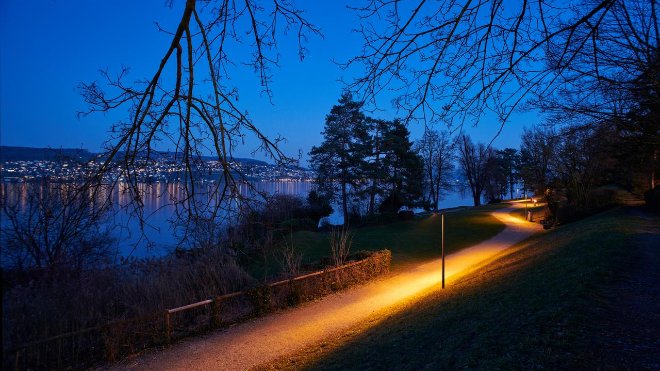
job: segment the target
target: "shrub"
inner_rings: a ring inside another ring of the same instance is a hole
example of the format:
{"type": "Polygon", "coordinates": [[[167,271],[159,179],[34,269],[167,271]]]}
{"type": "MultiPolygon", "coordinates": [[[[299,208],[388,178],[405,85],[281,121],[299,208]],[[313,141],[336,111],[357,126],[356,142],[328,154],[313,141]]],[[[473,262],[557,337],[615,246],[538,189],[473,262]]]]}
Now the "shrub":
{"type": "Polygon", "coordinates": [[[660,185],[657,185],[653,190],[649,190],[644,193],[645,204],[648,209],[655,212],[660,212],[660,185]]]}
{"type": "Polygon", "coordinates": [[[308,206],[307,215],[310,218],[314,221],[314,224],[318,225],[319,220],[323,217],[331,214],[333,210],[330,204],[329,198],[321,196],[318,192],[313,190],[309,192],[307,199],[308,206]]]}
{"type": "MultiPolygon", "coordinates": [[[[19,345],[65,333],[102,325],[118,320],[140,317],[223,294],[240,290],[255,283],[233,260],[218,249],[208,249],[180,260],[174,256],[162,259],[132,260],[114,268],[86,270],[79,273],[45,277],[3,291],[2,309],[3,315],[3,352],[19,345]]],[[[75,359],[103,356],[98,354],[82,354],[72,354],[75,359]]],[[[104,334],[96,333],[89,339],[90,345],[104,334]]],[[[114,336],[120,338],[127,336],[116,327],[114,336]]],[[[133,331],[132,327],[124,331],[133,331]]]]}
{"type": "Polygon", "coordinates": [[[592,213],[612,206],[617,203],[616,198],[617,192],[615,189],[605,188],[599,188],[589,192],[587,196],[587,212],[592,213]]]}
{"type": "Polygon", "coordinates": [[[271,308],[271,287],[264,285],[254,287],[246,291],[246,294],[252,304],[254,311],[257,316],[270,312],[271,308]]]}
{"type": "Polygon", "coordinates": [[[342,228],[337,228],[332,230],[329,235],[330,241],[330,245],[332,256],[333,261],[335,266],[340,266],[344,264],[346,260],[349,255],[353,237],[353,233],[343,226],[342,228]]]}
{"type": "Polygon", "coordinates": [[[391,212],[383,213],[362,216],[359,224],[353,224],[353,226],[364,226],[379,225],[391,223],[395,222],[399,220],[397,213],[391,212]]]}
{"type": "Polygon", "coordinates": [[[391,193],[382,202],[379,207],[379,213],[395,213],[405,204],[399,193],[395,191],[391,193]]]}
{"type": "Polygon", "coordinates": [[[301,267],[302,255],[299,251],[297,251],[293,245],[292,237],[284,240],[278,255],[278,259],[281,267],[286,277],[293,277],[297,276],[300,272],[301,267]]]}
{"type": "Polygon", "coordinates": [[[308,217],[302,218],[295,218],[282,221],[279,225],[280,228],[289,231],[294,232],[292,231],[306,230],[315,231],[317,228],[318,222],[315,223],[312,219],[308,217]]]}
{"type": "Polygon", "coordinates": [[[110,217],[111,205],[107,187],[99,186],[84,186],[73,183],[64,183],[44,177],[34,184],[29,184],[25,192],[14,199],[7,193],[3,194],[1,215],[3,222],[0,237],[3,267],[9,267],[16,271],[30,272],[34,275],[62,272],[79,271],[109,264],[116,252],[110,236],[110,217]]]}

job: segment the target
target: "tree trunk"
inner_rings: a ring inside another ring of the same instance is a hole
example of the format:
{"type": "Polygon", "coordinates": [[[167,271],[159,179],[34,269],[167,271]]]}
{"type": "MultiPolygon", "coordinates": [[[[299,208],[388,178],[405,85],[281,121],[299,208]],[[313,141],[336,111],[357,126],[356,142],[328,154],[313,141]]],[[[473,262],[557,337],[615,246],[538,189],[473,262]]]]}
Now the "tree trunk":
{"type": "Polygon", "coordinates": [[[473,194],[473,198],[474,206],[480,206],[481,204],[481,193],[476,191],[474,191],[473,194]]]}
{"type": "MultiPolygon", "coordinates": [[[[372,187],[370,193],[369,213],[372,215],[375,213],[375,203],[376,187],[377,183],[376,174],[374,174],[374,178],[372,180],[372,187]]],[[[376,157],[375,164],[376,169],[379,169],[380,157],[380,153],[379,149],[376,153],[376,157]]]]}
{"type": "Polygon", "coordinates": [[[375,192],[376,187],[376,183],[374,179],[372,183],[372,188],[370,194],[369,209],[369,213],[370,215],[374,215],[375,211],[375,196],[376,190],[375,192]]]}
{"type": "Polygon", "coordinates": [[[348,208],[347,201],[347,190],[346,183],[344,180],[342,183],[342,204],[344,220],[344,226],[348,226],[349,222],[348,208]]]}
{"type": "Polygon", "coordinates": [[[514,196],[513,197],[514,189],[514,182],[513,177],[510,173],[509,181],[510,199],[513,200],[514,196]]]}
{"type": "Polygon", "coordinates": [[[653,161],[651,162],[652,166],[650,175],[649,180],[650,190],[653,190],[655,187],[655,173],[657,158],[657,150],[654,150],[653,157],[653,161]]]}

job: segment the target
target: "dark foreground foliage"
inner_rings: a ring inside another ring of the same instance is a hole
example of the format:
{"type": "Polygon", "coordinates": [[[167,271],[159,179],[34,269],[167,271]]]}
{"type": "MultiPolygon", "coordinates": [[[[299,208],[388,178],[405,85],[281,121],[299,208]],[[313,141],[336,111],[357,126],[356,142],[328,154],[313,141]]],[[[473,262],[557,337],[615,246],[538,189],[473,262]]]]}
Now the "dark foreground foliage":
{"type": "Polygon", "coordinates": [[[390,251],[355,253],[348,265],[267,285],[256,283],[226,256],[207,252],[196,259],[176,259],[136,262],[122,271],[113,270],[88,272],[78,277],[63,277],[59,279],[16,286],[6,292],[3,298],[3,367],[16,366],[20,368],[85,368],[103,361],[113,361],[146,348],[164,344],[180,338],[306,301],[364,282],[389,272],[391,257],[390,251]],[[167,310],[210,299],[214,299],[212,304],[166,315],[167,310]]]}

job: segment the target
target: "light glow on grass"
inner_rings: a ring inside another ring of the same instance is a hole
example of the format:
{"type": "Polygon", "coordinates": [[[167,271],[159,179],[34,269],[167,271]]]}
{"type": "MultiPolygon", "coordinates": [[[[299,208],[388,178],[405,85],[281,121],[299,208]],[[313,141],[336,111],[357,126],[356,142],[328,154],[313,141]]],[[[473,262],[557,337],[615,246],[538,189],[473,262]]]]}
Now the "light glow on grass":
{"type": "MultiPolygon", "coordinates": [[[[397,275],[377,285],[369,285],[357,290],[363,291],[360,299],[343,309],[351,313],[363,313],[380,308],[385,308],[388,313],[395,311],[398,304],[426,295],[433,290],[441,290],[441,259],[435,259],[416,268],[397,275]]],[[[495,212],[495,217],[508,226],[503,234],[479,244],[451,254],[446,257],[445,276],[448,284],[462,277],[502,256],[502,252],[513,244],[522,240],[540,229],[539,225],[535,223],[530,223],[515,217],[506,212],[495,212]]],[[[375,325],[380,321],[374,321],[371,325],[375,325]]]]}

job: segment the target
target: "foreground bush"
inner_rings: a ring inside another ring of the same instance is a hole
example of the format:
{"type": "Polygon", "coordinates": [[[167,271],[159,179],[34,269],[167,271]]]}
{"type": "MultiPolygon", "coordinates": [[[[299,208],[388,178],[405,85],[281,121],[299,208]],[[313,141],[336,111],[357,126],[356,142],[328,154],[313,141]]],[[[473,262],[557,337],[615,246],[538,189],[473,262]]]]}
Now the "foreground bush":
{"type": "Polygon", "coordinates": [[[645,203],[647,208],[655,212],[660,212],[660,184],[652,190],[646,191],[644,194],[645,203]]]}
{"type": "Polygon", "coordinates": [[[138,261],[120,269],[89,272],[74,278],[16,286],[3,294],[3,366],[7,368],[14,364],[22,368],[87,368],[103,360],[112,361],[145,348],[167,343],[174,339],[247,318],[315,298],[373,278],[389,272],[392,254],[387,250],[374,253],[360,253],[351,258],[365,258],[342,267],[331,268],[267,285],[259,285],[217,248],[185,259],[172,258],[155,261],[138,261]],[[188,310],[172,311],[172,315],[166,310],[204,301],[201,306],[188,310]]]}
{"type": "MultiPolygon", "coordinates": [[[[8,354],[11,350],[26,344],[59,335],[103,325],[115,321],[144,316],[164,309],[195,302],[208,297],[239,290],[253,283],[253,279],[242,270],[233,260],[218,249],[210,249],[193,258],[181,259],[174,257],[156,260],[139,260],[114,268],[89,270],[74,274],[61,273],[56,276],[34,280],[3,290],[3,357],[6,363],[8,354]]],[[[90,357],[86,352],[100,352],[93,347],[103,346],[88,339],[78,343],[66,343],[71,349],[60,349],[62,353],[50,358],[50,362],[54,362],[53,367],[60,362],[64,365],[72,363],[79,364],[77,357],[90,357]]],[[[97,340],[105,335],[97,333],[88,335],[97,340]]],[[[2,272],[5,276],[11,272],[2,272]]]]}

